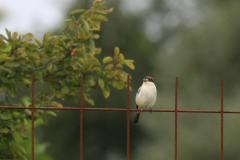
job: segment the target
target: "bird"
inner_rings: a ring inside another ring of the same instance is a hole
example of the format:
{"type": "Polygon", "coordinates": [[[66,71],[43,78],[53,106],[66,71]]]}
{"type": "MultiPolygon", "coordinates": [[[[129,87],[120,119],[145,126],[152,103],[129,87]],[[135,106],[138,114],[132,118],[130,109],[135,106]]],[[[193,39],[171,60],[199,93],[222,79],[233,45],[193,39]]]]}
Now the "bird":
{"type": "MultiPolygon", "coordinates": [[[[138,91],[136,94],[136,99],[135,97],[136,105],[136,109],[141,109],[142,112],[142,109],[148,109],[152,110],[152,108],[156,101],[157,95],[157,89],[154,83],[154,79],[152,77],[148,76],[146,76],[145,78],[144,76],[143,82],[138,91]]],[[[134,119],[134,123],[137,123],[139,119],[140,115],[140,111],[139,113],[136,113],[136,115],[134,119]]]]}

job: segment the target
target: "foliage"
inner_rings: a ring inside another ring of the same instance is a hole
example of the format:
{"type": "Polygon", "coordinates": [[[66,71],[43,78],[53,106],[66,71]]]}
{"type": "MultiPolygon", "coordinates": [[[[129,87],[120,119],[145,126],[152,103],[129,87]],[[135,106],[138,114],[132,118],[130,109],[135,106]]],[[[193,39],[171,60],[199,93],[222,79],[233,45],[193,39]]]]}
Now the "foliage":
{"type": "MultiPolygon", "coordinates": [[[[17,104],[10,103],[7,93],[14,98],[22,82],[28,87],[32,85],[31,78],[33,73],[35,76],[34,81],[46,82],[50,84],[50,91],[40,91],[35,98],[35,106],[40,107],[44,106],[63,107],[61,103],[54,101],[54,97],[63,100],[67,98],[73,98],[79,94],[80,80],[82,75],[84,78],[84,98],[89,104],[94,105],[94,101],[89,94],[90,89],[101,88],[104,98],[108,98],[110,94],[110,86],[119,89],[126,87],[127,73],[122,70],[124,64],[134,70],[133,60],[126,60],[123,54],[119,52],[119,47],[115,48],[113,57],[109,56],[103,58],[101,63],[97,55],[101,53],[101,48],[96,48],[94,41],[100,37],[99,35],[94,33],[94,31],[100,31],[101,21],[107,21],[105,15],[113,11],[113,8],[107,9],[104,6],[105,3],[100,0],[93,1],[93,7],[88,10],[81,9],[70,12],[71,18],[64,21],[69,24],[62,30],[62,34],[58,36],[51,36],[49,31],[43,36],[43,43],[34,38],[36,43],[32,42],[33,38],[33,33],[28,33],[22,36],[16,32],[12,32],[6,29],[7,37],[0,35],[0,88],[1,94],[5,96],[5,101],[1,101],[1,105],[6,106],[25,106],[27,107],[31,105],[29,97],[23,97],[21,103],[17,104]]],[[[0,158],[19,158],[26,159],[25,155],[26,151],[22,146],[17,144],[14,139],[14,133],[18,133],[23,139],[28,139],[24,133],[27,127],[27,123],[31,120],[31,111],[28,109],[11,110],[7,109],[1,109],[0,114],[0,141],[1,145],[0,150],[0,158]]],[[[53,112],[41,110],[36,110],[34,114],[35,121],[40,118],[44,120],[45,115],[49,114],[55,116],[57,115],[53,112]]]]}
{"type": "MultiPolygon", "coordinates": [[[[46,155],[46,150],[49,145],[49,143],[47,142],[43,142],[39,143],[36,137],[34,140],[34,158],[38,160],[52,160],[53,158],[49,157],[51,156],[46,155]]],[[[23,139],[18,133],[14,133],[13,135],[16,143],[17,144],[22,146],[26,152],[25,158],[26,157],[27,159],[31,159],[32,153],[31,140],[30,138],[27,140],[23,139]]],[[[25,134],[26,136],[31,137],[31,123],[28,123],[26,129],[25,134]]],[[[34,126],[37,127],[42,126],[44,125],[44,121],[41,119],[39,119],[35,121],[34,126]]],[[[37,131],[36,129],[35,132],[37,131]]]]}

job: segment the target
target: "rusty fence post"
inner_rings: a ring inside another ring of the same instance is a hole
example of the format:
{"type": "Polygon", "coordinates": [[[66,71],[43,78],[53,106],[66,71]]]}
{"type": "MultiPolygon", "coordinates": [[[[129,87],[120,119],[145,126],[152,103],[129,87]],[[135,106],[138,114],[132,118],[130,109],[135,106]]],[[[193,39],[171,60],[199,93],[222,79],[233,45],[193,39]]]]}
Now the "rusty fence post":
{"type": "Polygon", "coordinates": [[[128,74],[127,83],[127,160],[130,160],[130,99],[129,95],[130,89],[129,90],[130,86],[130,77],[128,74]]]}
{"type": "Polygon", "coordinates": [[[81,79],[80,94],[80,160],[83,160],[83,84],[84,78],[82,75],[81,79]]]}
{"type": "Polygon", "coordinates": [[[177,118],[178,112],[178,105],[177,107],[178,103],[178,77],[176,77],[175,93],[175,160],[177,160],[177,148],[178,134],[177,136],[178,130],[178,116],[177,118]]]}
{"type": "Polygon", "coordinates": [[[32,135],[31,134],[32,138],[32,160],[34,160],[34,74],[32,74],[32,104],[31,109],[32,121],[31,119],[32,123],[31,133],[32,135]]]}
{"type": "Polygon", "coordinates": [[[223,154],[223,100],[224,98],[223,93],[224,81],[222,77],[221,82],[221,160],[223,160],[224,159],[223,154]]]}

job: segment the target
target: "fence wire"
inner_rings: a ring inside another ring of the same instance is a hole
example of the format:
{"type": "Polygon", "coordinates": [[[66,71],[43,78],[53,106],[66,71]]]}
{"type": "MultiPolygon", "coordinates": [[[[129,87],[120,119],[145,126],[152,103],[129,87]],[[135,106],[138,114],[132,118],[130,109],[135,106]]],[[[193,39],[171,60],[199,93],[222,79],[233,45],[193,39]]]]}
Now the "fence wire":
{"type": "MultiPolygon", "coordinates": [[[[69,107],[62,108],[52,107],[34,107],[34,75],[32,75],[32,102],[31,106],[32,118],[31,134],[32,144],[32,160],[34,160],[34,110],[40,109],[45,110],[79,110],[80,112],[80,160],[83,160],[83,130],[84,132],[83,125],[83,112],[86,111],[122,111],[127,113],[127,135],[126,148],[127,160],[130,160],[130,112],[139,112],[140,110],[138,109],[130,109],[130,79],[128,75],[127,82],[127,105],[126,109],[110,108],[84,108],[83,105],[83,83],[84,79],[83,77],[81,78],[80,95],[80,106],[79,108],[69,107]]],[[[175,90],[175,109],[163,109],[153,110],[151,111],[154,112],[174,112],[175,114],[175,160],[179,159],[178,158],[178,113],[180,112],[191,113],[221,113],[221,160],[223,160],[224,154],[223,142],[224,142],[223,136],[224,126],[223,121],[223,117],[224,113],[240,113],[240,111],[224,111],[223,106],[224,95],[223,92],[224,81],[225,80],[221,79],[221,109],[219,110],[179,110],[178,107],[178,77],[176,77],[175,90]]],[[[29,109],[29,107],[4,106],[0,106],[0,109],[29,109]]],[[[151,110],[142,110],[144,112],[150,112],[151,110]]],[[[3,160],[8,160],[6,159],[0,159],[3,160]]]]}

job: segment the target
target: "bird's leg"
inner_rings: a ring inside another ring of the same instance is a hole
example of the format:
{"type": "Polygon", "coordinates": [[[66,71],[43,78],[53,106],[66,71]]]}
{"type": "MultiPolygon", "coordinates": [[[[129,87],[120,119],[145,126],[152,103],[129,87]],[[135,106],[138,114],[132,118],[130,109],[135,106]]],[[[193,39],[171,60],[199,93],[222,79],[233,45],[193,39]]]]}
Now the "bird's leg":
{"type": "Polygon", "coordinates": [[[151,106],[150,108],[150,112],[151,114],[153,110],[151,106]]]}
{"type": "Polygon", "coordinates": [[[142,107],[141,109],[141,113],[143,111],[142,107]]]}

